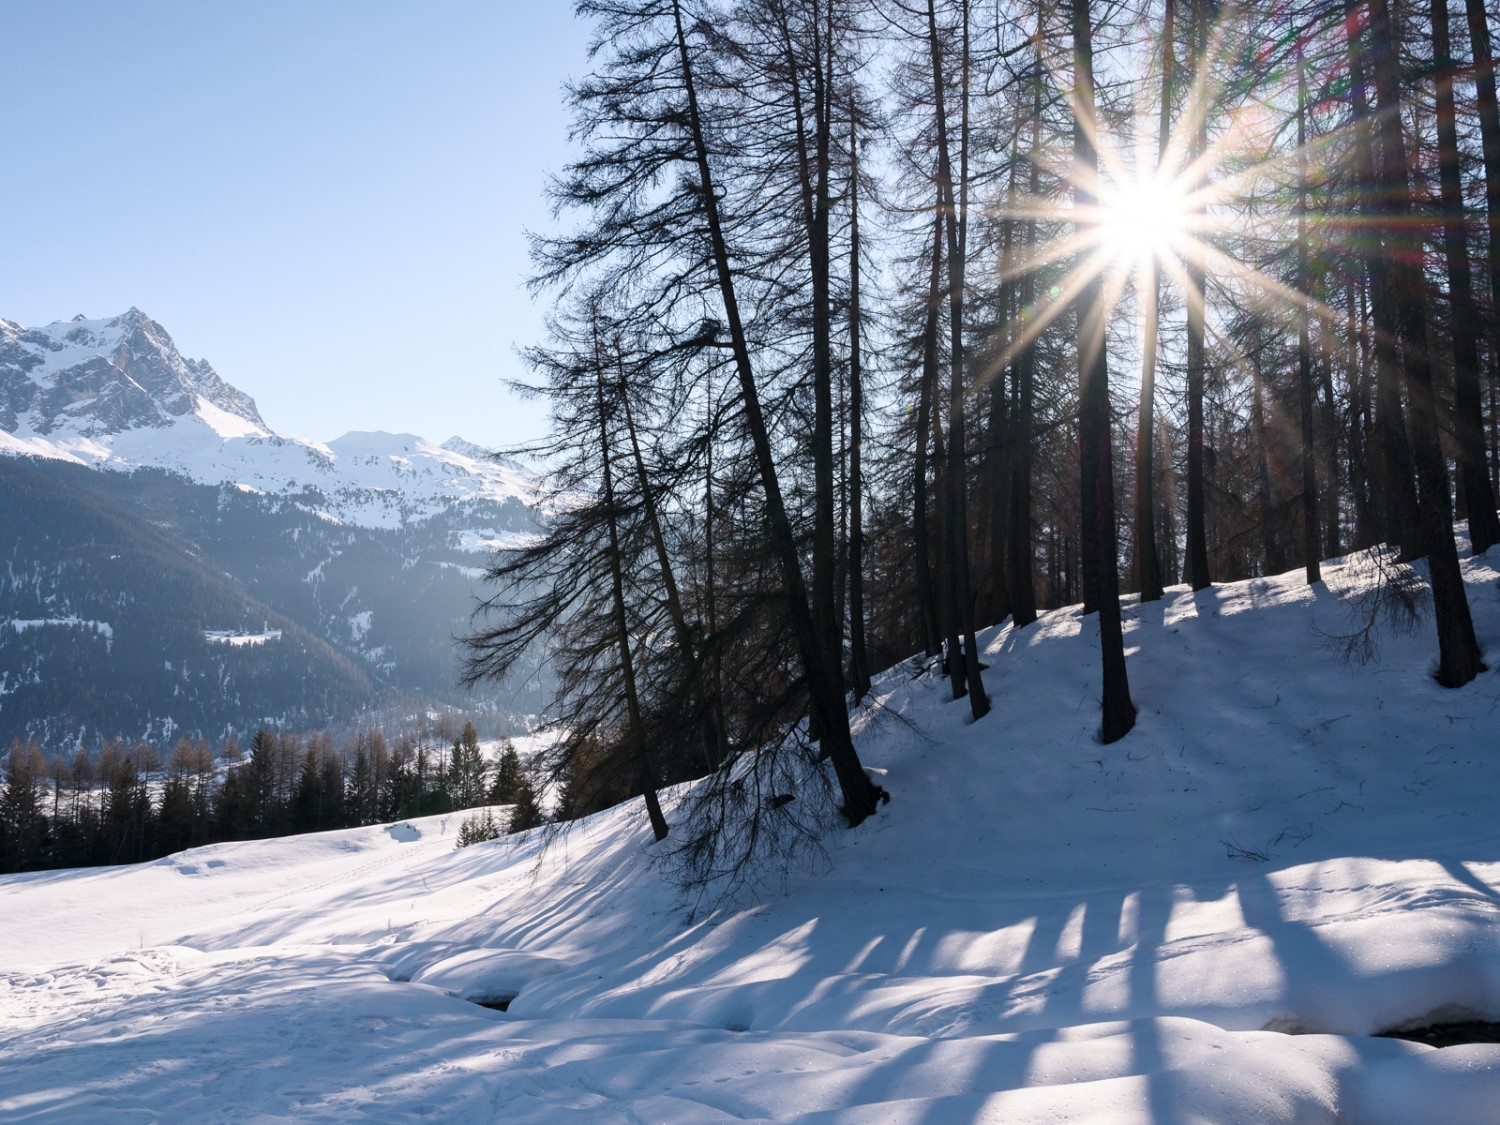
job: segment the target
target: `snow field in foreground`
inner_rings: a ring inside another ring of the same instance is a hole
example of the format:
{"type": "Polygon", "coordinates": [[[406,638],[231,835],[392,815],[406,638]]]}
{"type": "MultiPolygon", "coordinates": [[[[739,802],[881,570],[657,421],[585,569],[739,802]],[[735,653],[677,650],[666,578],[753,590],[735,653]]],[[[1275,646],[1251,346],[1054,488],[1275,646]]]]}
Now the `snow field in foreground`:
{"type": "Polygon", "coordinates": [[[341,1120],[1003,1122],[1500,1122],[1500,1045],[1430,1048],[1369,1033],[1426,1019],[1500,1018],[1500,549],[1464,564],[1477,627],[1492,670],[1458,692],[1434,684],[1432,627],[1385,641],[1379,664],[1346,667],[1318,635],[1346,629],[1345,607],[1363,580],[1356,565],[1327,565],[1325,587],[1305,588],[1299,572],[1126,606],[1126,642],[1139,726],[1119,744],[1097,743],[1098,627],[1072,608],[983,634],[994,713],[975,725],[941,682],[900,665],[877,680],[875,701],[855,717],[860,754],[894,799],[861,828],[831,835],[827,866],[771,887],[762,903],[693,915],[660,875],[639,801],[583,822],[544,854],[535,835],[453,850],[462,814],[314,836],[206,847],[136,867],[15,875],[0,880],[0,1120],[330,1121],[341,1120]],[[504,1013],[471,1003],[512,999],[504,1013]]]}

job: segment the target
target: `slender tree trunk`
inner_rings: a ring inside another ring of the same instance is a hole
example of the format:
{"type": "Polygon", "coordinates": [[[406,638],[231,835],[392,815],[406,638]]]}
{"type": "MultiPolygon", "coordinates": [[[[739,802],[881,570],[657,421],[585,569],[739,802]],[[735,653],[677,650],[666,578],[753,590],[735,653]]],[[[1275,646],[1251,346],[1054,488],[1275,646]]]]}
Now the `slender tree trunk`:
{"type": "Polygon", "coordinates": [[[937,598],[934,587],[930,557],[930,535],[928,527],[929,475],[928,440],[932,428],[938,369],[938,339],[942,260],[943,224],[940,192],[934,207],[932,256],[923,333],[922,371],[917,412],[917,446],[915,468],[913,526],[919,606],[926,654],[931,657],[941,651],[942,639],[937,598]]]}
{"type": "MultiPolygon", "coordinates": [[[[981,618],[995,624],[1003,621],[1011,612],[1008,566],[1007,537],[1009,529],[1008,506],[1013,494],[1009,480],[1014,464],[1011,414],[1015,406],[1013,388],[1009,387],[1004,365],[995,360],[986,364],[988,404],[982,497],[985,511],[987,558],[981,568],[981,585],[987,593],[981,618]]],[[[997,299],[998,323],[1014,325],[1015,269],[1014,224],[1006,223],[1002,234],[1000,284],[997,299]]],[[[1007,187],[1005,213],[1013,212],[1017,183],[1017,170],[1013,164],[1007,187]]],[[[1015,148],[1018,136],[1012,138],[1011,147],[1015,148]]],[[[998,342],[995,346],[997,353],[1003,344],[998,342]]]]}
{"type": "Polygon", "coordinates": [[[1333,378],[1333,357],[1325,353],[1319,364],[1322,394],[1321,403],[1321,417],[1323,472],[1323,483],[1320,494],[1323,510],[1324,539],[1320,553],[1336,556],[1341,554],[1340,475],[1339,431],[1337,424],[1337,408],[1333,378]]]}
{"type": "Polygon", "coordinates": [[[1355,521],[1351,544],[1354,550],[1366,549],[1379,541],[1370,493],[1369,462],[1369,439],[1374,427],[1370,424],[1369,361],[1369,343],[1364,309],[1367,302],[1366,275],[1361,273],[1357,295],[1353,279],[1346,280],[1347,332],[1348,339],[1345,356],[1345,369],[1350,399],[1350,416],[1348,430],[1349,454],[1349,481],[1355,521]]]}
{"type": "MultiPolygon", "coordinates": [[[[1025,219],[1025,259],[1017,287],[1021,329],[1028,337],[1015,355],[1013,378],[1016,406],[1012,414],[1012,457],[1009,546],[1009,586],[1011,595],[1013,628],[1026,627],[1038,618],[1033,571],[1032,478],[1036,351],[1031,321],[1035,318],[1037,223],[1033,216],[1025,219]]],[[[1040,191],[1040,136],[1042,101],[1041,16],[1039,12],[1034,64],[1033,99],[1027,187],[1028,199],[1034,201],[1040,191]]]]}
{"type": "MultiPolygon", "coordinates": [[[[812,441],[814,480],[814,522],[812,546],[812,610],[826,676],[836,681],[842,698],[842,631],[837,608],[833,389],[830,231],[831,115],[831,85],[824,67],[831,67],[832,47],[819,5],[812,25],[811,111],[803,99],[803,78],[787,21],[781,23],[792,105],[803,224],[808,242],[813,362],[814,421],[812,441]]],[[[821,738],[822,727],[815,721],[811,727],[814,737],[821,738]]]]}
{"type": "Polygon", "coordinates": [[[707,767],[712,771],[722,760],[718,735],[707,688],[701,654],[689,626],[665,540],[655,490],[651,485],[641,448],[628,392],[622,372],[620,387],[620,399],[643,508],[660,570],[664,597],[678,648],[685,666],[694,706],[702,717],[701,731],[707,767]]]}
{"type": "MultiPolygon", "coordinates": [[[[1201,590],[1211,585],[1207,547],[1204,449],[1204,400],[1206,376],[1205,329],[1206,313],[1206,266],[1203,251],[1190,247],[1185,265],[1188,284],[1186,336],[1187,425],[1187,490],[1186,565],[1193,590],[1201,590]]],[[[1201,167],[1207,151],[1208,115],[1211,91],[1207,76],[1209,64],[1208,51],[1209,0],[1193,0],[1191,12],[1195,74],[1194,95],[1189,111],[1192,116],[1193,132],[1188,154],[1189,167],[1194,167],[1194,188],[1206,186],[1206,173],[1201,167]]]]}
{"type": "Polygon", "coordinates": [[[1500,539],[1500,522],[1486,464],[1478,345],[1483,329],[1474,297],[1465,218],[1453,86],[1455,63],[1451,56],[1448,0],[1432,0],[1431,11],[1434,57],[1440,189],[1444,228],[1444,245],[1451,305],[1455,392],[1454,409],[1458,468],[1474,554],[1481,554],[1500,539]]]}
{"type": "MultiPolygon", "coordinates": [[[[933,71],[937,130],[938,176],[949,221],[946,225],[949,284],[950,359],[947,496],[947,570],[951,577],[950,605],[956,600],[955,624],[963,629],[968,645],[967,653],[953,645],[955,628],[950,626],[950,676],[963,675],[973,717],[977,720],[987,714],[991,706],[983,687],[974,620],[974,605],[968,567],[967,479],[964,410],[963,318],[965,277],[968,137],[968,0],[963,0],[960,125],[960,175],[956,189],[949,155],[944,90],[934,0],[928,0],[929,36],[933,71]]],[[[962,694],[955,683],[955,698],[962,694]]]]}
{"type": "Polygon", "coordinates": [[[850,415],[848,580],[850,629],[850,677],[856,702],[861,702],[871,687],[866,645],[863,573],[864,561],[862,444],[863,440],[863,382],[861,343],[862,326],[860,295],[859,179],[858,116],[856,111],[851,113],[850,244],[850,350],[849,361],[850,415]]]}
{"type": "Polygon", "coordinates": [[[714,544],[716,535],[715,518],[714,455],[716,436],[712,382],[710,378],[708,402],[709,423],[706,433],[704,491],[705,539],[705,590],[704,603],[707,632],[705,643],[708,666],[706,673],[709,690],[710,712],[715,731],[717,762],[727,762],[729,755],[728,736],[723,698],[722,660],[717,617],[718,595],[714,544]]]}
{"type": "MultiPolygon", "coordinates": [[[[1500,387],[1500,106],[1497,102],[1494,53],[1484,0],[1466,0],[1466,11],[1470,35],[1485,179],[1487,241],[1486,248],[1490,301],[1487,320],[1487,339],[1490,350],[1492,382],[1492,429],[1500,432],[1500,410],[1494,406],[1495,388],[1500,387]]],[[[1478,554],[1500,540],[1500,524],[1481,518],[1485,526],[1475,535],[1471,502],[1471,535],[1474,551],[1478,554]]],[[[1491,451],[1500,463],[1500,439],[1492,431],[1491,451]]],[[[1495,482],[1491,479],[1490,512],[1494,510],[1495,482]]]]}
{"type": "Polygon", "coordinates": [[[1307,85],[1304,60],[1300,48],[1297,55],[1298,93],[1298,197],[1297,252],[1298,290],[1302,296],[1298,319],[1298,337],[1299,405],[1301,432],[1302,543],[1306,582],[1313,584],[1321,581],[1318,504],[1313,413],[1314,388],[1311,355],[1310,320],[1312,314],[1311,279],[1308,258],[1307,223],[1308,164],[1306,152],[1307,85]]]}
{"type": "Polygon", "coordinates": [[[795,539],[787,513],[741,315],[700,114],[680,0],[673,0],[672,6],[681,72],[688,104],[688,119],[715,272],[729,330],[745,425],[750,436],[765,498],[767,524],[781,566],[790,623],[797,642],[809,691],[810,720],[822,733],[823,749],[834,766],[843,799],[842,814],[852,827],[866,819],[888,795],[867,776],[853,746],[841,685],[827,674],[827,661],[810,608],[795,539]]]}
{"type": "MultiPolygon", "coordinates": [[[[1100,277],[1096,272],[1082,288],[1078,302],[1078,348],[1080,379],[1079,436],[1085,583],[1093,588],[1093,601],[1098,605],[1103,676],[1101,739],[1106,745],[1124,737],[1134,726],[1137,711],[1130,697],[1124,651],[1119,601],[1106,343],[1106,318],[1100,277]]],[[[1073,151],[1076,176],[1074,189],[1075,213],[1087,216],[1096,207],[1092,189],[1099,165],[1092,134],[1096,121],[1094,91],[1092,33],[1089,0],[1071,0],[1075,63],[1073,151]]]]}
{"type": "Polygon", "coordinates": [[[631,747],[637,768],[640,785],[655,839],[659,841],[666,838],[669,830],[657,796],[655,775],[646,739],[629,637],[628,619],[624,591],[623,567],[618,529],[618,510],[613,486],[612,457],[602,372],[597,381],[597,404],[604,498],[608,534],[613,613],[625,695],[631,747]]]}
{"type": "Polygon", "coordinates": [[[1250,360],[1252,384],[1252,405],[1250,421],[1255,469],[1257,508],[1263,543],[1262,574],[1280,573],[1284,568],[1278,536],[1279,524],[1272,493],[1266,435],[1264,381],[1260,367],[1260,348],[1256,346],[1250,360]]]}
{"type": "MultiPolygon", "coordinates": [[[[1376,378],[1373,427],[1367,449],[1372,523],[1375,540],[1397,545],[1407,559],[1420,554],[1416,524],[1417,496],[1401,395],[1401,359],[1397,342],[1406,338],[1400,334],[1393,291],[1394,254],[1381,252],[1378,233],[1365,236],[1365,241],[1375,243],[1365,256],[1372,313],[1376,378]]],[[[1382,177],[1391,164],[1383,143],[1380,165],[1376,164],[1374,127],[1366,86],[1364,43],[1372,41],[1372,28],[1359,33],[1359,0],[1346,0],[1346,32],[1350,61],[1356,174],[1362,183],[1357,193],[1369,231],[1386,231],[1391,201],[1385,198],[1382,177]]],[[[1375,39],[1368,50],[1374,53],[1386,50],[1387,45],[1375,39]]]]}
{"type": "MultiPolygon", "coordinates": [[[[1159,266],[1153,253],[1141,279],[1143,310],[1142,369],[1136,447],[1136,502],[1134,536],[1135,581],[1142,603],[1158,600],[1163,596],[1160,556],[1156,540],[1155,455],[1155,426],[1154,405],[1160,310],[1159,305],[1160,285],[1159,266]]],[[[1160,177],[1169,143],[1175,72],[1174,41],[1176,3],[1172,0],[1164,0],[1162,39],[1162,76],[1158,128],[1157,170],[1160,177]]]]}

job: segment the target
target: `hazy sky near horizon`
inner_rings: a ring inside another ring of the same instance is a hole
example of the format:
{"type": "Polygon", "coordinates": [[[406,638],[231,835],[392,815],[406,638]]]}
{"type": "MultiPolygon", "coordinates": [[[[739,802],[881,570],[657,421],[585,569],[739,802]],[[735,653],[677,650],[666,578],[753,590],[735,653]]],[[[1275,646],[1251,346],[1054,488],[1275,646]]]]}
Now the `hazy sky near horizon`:
{"type": "Polygon", "coordinates": [[[218,4],[197,0],[0,0],[7,49],[0,89],[6,120],[6,172],[0,185],[6,234],[0,257],[0,316],[30,326],[83,314],[104,318],[136,305],[163,325],[186,356],[208,360],[221,376],[253,397],[272,428],[325,441],[351,429],[407,431],[440,441],[456,433],[493,447],[520,442],[544,430],[543,409],[512,396],[502,381],[525,373],[514,348],[540,339],[545,302],[525,293],[526,231],[550,227],[543,185],[570,158],[562,83],[586,72],[588,29],[573,17],[569,0],[269,0],[218,4]]]}

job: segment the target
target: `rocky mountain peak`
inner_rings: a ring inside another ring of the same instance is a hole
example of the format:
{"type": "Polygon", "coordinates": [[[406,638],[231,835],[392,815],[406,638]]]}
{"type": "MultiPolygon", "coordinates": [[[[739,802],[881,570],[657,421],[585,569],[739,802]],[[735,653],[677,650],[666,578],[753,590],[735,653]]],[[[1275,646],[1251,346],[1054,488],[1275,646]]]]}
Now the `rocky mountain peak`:
{"type": "Polygon", "coordinates": [[[81,315],[31,330],[5,322],[13,330],[0,334],[0,429],[12,434],[47,435],[62,432],[95,439],[135,429],[167,427],[183,416],[201,412],[199,399],[254,426],[267,429],[252,399],[223,381],[205,361],[183,358],[166,329],[135,306],[119,316],[96,321],[81,315]]]}

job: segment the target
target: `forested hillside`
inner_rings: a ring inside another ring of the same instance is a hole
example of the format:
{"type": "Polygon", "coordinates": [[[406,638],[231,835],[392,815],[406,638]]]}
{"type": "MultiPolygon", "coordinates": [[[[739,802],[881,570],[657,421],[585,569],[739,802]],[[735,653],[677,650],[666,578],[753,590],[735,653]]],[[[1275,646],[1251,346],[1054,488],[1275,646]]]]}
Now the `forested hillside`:
{"type": "Polygon", "coordinates": [[[1484,670],[1452,536],[1456,503],[1479,553],[1499,539],[1494,490],[1500,333],[1500,143],[1487,12],[1478,0],[1455,25],[1445,5],[1219,5],[1200,0],[1045,5],[947,0],[908,4],[580,0],[596,41],[588,72],[568,87],[578,156],[549,186],[564,231],[533,239],[534,285],[557,300],[549,341],[530,350],[532,388],[551,404],[554,431],[542,448],[558,498],[540,541],[498,557],[489,626],[470,639],[470,678],[504,679],[541,637],[559,666],[554,769],[591,764],[614,794],[645,793],[658,837],[670,829],[655,807],[655,785],[717,769],[687,832],[712,870],[761,837],[753,826],[729,843],[705,825],[760,824],[784,804],[781,771],[808,751],[834,763],[838,807],[855,826],[892,795],[868,777],[850,740],[847,701],[866,698],[871,670],[910,656],[940,666],[975,721],[1006,730],[974,639],[979,627],[1079,601],[1100,619],[1098,738],[1127,739],[1137,716],[1118,604],[1123,590],[1151,604],[1174,582],[1193,588],[1296,568],[1317,585],[1321,558],[1380,547],[1389,605],[1412,604],[1426,586],[1410,564],[1426,558],[1437,681],[1459,691],[1484,670]],[[747,748],[758,752],[749,775],[719,768],[747,748]]]}
{"type": "Polygon", "coordinates": [[[383,708],[487,707],[507,715],[523,715],[544,701],[533,682],[472,694],[459,689],[454,637],[467,628],[481,561],[462,539],[476,521],[528,526],[526,508],[460,506],[413,527],[371,528],[329,519],[314,494],[270,495],[229,485],[205,485],[156,469],[104,473],[61,461],[6,456],[0,459],[0,549],[8,563],[0,579],[0,741],[37,739],[49,753],[71,754],[78,745],[95,752],[104,739],[145,740],[166,751],[183,732],[219,745],[229,729],[248,732],[260,725],[299,733],[373,716],[383,708]]]}

